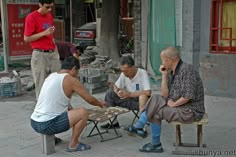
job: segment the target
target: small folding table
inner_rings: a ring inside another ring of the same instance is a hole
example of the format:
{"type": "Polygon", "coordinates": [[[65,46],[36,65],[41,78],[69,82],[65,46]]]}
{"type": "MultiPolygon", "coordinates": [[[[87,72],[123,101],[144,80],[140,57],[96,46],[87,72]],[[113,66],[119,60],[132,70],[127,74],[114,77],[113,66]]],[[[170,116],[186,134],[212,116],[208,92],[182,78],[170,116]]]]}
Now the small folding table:
{"type": "Polygon", "coordinates": [[[98,124],[105,121],[109,121],[111,124],[111,126],[116,119],[118,115],[129,112],[129,110],[125,108],[119,107],[111,107],[101,108],[95,107],[97,108],[88,109],[89,113],[89,116],[88,120],[92,122],[94,125],[89,134],[87,137],[90,137],[98,135],[101,137],[101,142],[102,142],[113,139],[121,137],[122,135],[117,132],[116,128],[112,128],[114,131],[116,135],[116,136],[106,139],[104,139],[102,134],[107,133],[108,133],[108,129],[104,130],[106,131],[101,131],[98,126],[98,124]],[[97,133],[92,134],[96,128],[97,132],[97,133]]]}

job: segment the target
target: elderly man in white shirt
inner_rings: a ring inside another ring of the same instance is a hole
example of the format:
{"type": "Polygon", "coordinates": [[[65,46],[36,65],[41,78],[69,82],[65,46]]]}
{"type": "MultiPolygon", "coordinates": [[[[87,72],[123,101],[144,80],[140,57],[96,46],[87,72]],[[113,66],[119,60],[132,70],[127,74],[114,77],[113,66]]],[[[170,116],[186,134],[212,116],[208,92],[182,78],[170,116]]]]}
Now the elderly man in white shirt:
{"type": "MultiPolygon", "coordinates": [[[[120,69],[122,73],[116,82],[113,88],[108,90],[105,96],[105,101],[107,102],[108,106],[118,106],[127,108],[131,110],[138,110],[140,114],[141,113],[145,107],[145,105],[147,101],[151,94],[150,82],[148,76],[147,72],[143,69],[138,68],[135,66],[133,58],[130,56],[123,56],[121,60],[121,64],[120,69]]],[[[110,123],[101,126],[101,128],[108,129],[114,128],[119,128],[119,124],[118,121],[114,121],[112,126],[110,123]]]]}

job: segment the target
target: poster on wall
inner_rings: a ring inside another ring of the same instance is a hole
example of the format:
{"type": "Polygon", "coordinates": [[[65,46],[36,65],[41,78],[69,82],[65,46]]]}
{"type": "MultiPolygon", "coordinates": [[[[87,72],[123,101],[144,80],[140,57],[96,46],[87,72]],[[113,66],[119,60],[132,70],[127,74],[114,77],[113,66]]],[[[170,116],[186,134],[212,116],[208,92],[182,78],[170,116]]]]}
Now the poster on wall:
{"type": "Polygon", "coordinates": [[[32,50],[30,44],[25,42],[24,41],[24,30],[25,18],[28,14],[37,9],[38,9],[38,0],[8,0],[7,3],[8,24],[8,30],[9,42],[9,50],[10,56],[27,56],[32,54],[32,50]]]}

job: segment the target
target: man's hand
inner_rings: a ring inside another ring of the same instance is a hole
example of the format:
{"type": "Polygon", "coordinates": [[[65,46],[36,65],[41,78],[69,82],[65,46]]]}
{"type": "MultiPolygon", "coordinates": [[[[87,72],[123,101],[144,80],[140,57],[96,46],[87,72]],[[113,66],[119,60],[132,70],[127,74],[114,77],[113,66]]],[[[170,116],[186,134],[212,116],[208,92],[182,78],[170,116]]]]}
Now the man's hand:
{"type": "Polygon", "coordinates": [[[46,36],[52,34],[55,32],[55,27],[53,26],[48,28],[44,31],[45,35],[46,36]]]}
{"type": "Polygon", "coordinates": [[[79,55],[77,53],[73,53],[73,56],[79,60],[79,55]]]}
{"type": "Polygon", "coordinates": [[[167,105],[171,107],[176,107],[186,104],[190,99],[191,101],[191,99],[180,97],[178,100],[174,101],[172,99],[168,99],[167,105]]]}
{"type": "Polygon", "coordinates": [[[105,101],[101,100],[99,102],[101,103],[98,105],[102,108],[107,106],[107,103],[105,101]]]}
{"type": "Polygon", "coordinates": [[[170,107],[175,107],[175,103],[172,99],[168,99],[167,105],[170,107]]]}
{"type": "Polygon", "coordinates": [[[125,90],[119,90],[118,93],[118,97],[119,95],[120,99],[124,99],[130,97],[130,92],[129,92],[125,90]]]}
{"type": "Polygon", "coordinates": [[[163,74],[161,75],[167,75],[168,71],[168,70],[164,65],[160,65],[159,71],[163,74]]]}

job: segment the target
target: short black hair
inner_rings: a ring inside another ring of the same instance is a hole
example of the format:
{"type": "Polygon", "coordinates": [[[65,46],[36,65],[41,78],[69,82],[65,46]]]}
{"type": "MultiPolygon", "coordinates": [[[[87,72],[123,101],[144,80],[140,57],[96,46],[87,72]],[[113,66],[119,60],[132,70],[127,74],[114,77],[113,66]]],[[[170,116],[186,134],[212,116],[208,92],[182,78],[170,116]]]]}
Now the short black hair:
{"type": "Polygon", "coordinates": [[[66,57],[63,61],[61,67],[61,69],[64,69],[71,70],[75,65],[77,69],[80,69],[80,63],[78,59],[73,56],[68,56],[70,57],[66,57]]]}
{"type": "Polygon", "coordinates": [[[54,3],[54,0],[39,0],[39,4],[40,2],[43,6],[45,3],[48,4],[54,3]]]}
{"type": "Polygon", "coordinates": [[[81,46],[77,46],[75,47],[77,51],[78,49],[82,55],[84,51],[84,50],[81,46]]]}
{"type": "Polygon", "coordinates": [[[123,65],[127,64],[129,68],[130,67],[133,66],[135,64],[133,58],[129,55],[127,56],[123,56],[121,59],[121,65],[123,65]]]}

